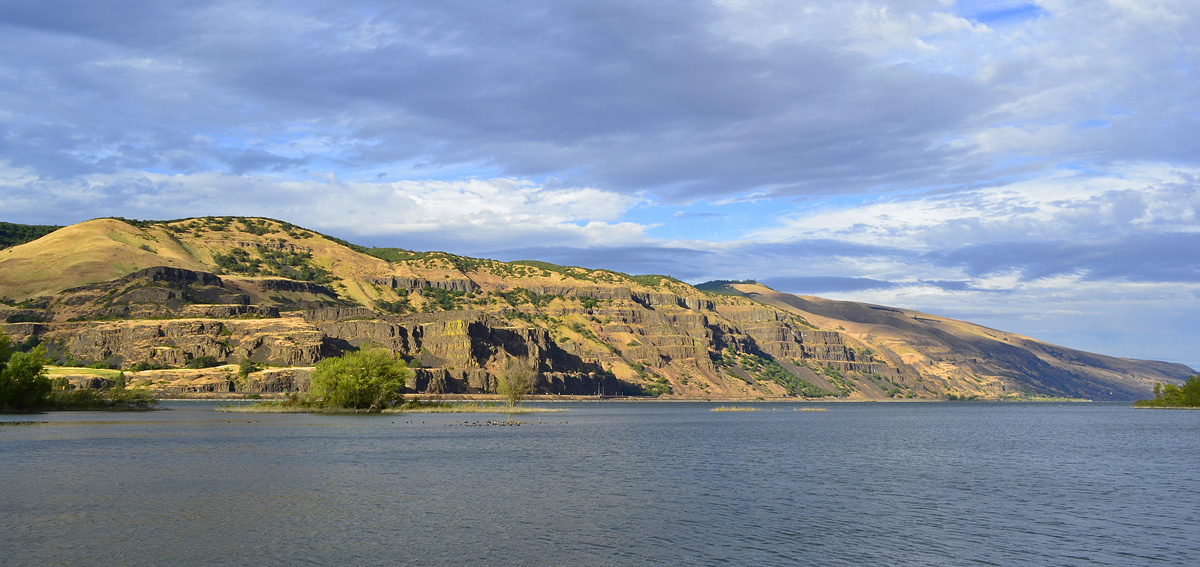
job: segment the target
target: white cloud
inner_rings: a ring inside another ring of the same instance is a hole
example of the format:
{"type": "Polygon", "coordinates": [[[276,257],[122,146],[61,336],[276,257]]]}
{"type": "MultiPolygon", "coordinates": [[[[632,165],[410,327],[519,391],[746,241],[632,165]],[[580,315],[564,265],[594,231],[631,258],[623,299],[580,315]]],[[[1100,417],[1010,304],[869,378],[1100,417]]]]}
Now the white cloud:
{"type": "Polygon", "coordinates": [[[448,249],[468,253],[542,245],[610,249],[613,262],[635,247],[638,269],[743,278],[827,276],[890,283],[894,300],[1019,309],[992,299],[1007,293],[1065,297],[1096,282],[1195,282],[1190,235],[1200,231],[1200,93],[1193,69],[1200,67],[1200,4],[1192,0],[958,0],[719,0],[706,4],[535,1],[392,4],[367,2],[148,4],[132,7],[67,0],[63,4],[0,7],[0,82],[0,209],[10,221],[67,223],[104,214],[157,219],[214,213],[274,216],[369,244],[448,249]],[[725,215],[719,227],[675,211],[725,215]]]}
{"type": "Polygon", "coordinates": [[[1180,348],[1188,343],[1179,336],[1180,326],[1200,315],[1200,284],[1088,281],[1071,275],[1032,282],[994,279],[995,289],[948,291],[935,286],[916,284],[862,292],[822,293],[824,297],[908,308],[985,325],[989,327],[1018,333],[1064,346],[1111,355],[1183,362],[1200,369],[1200,362],[1192,349],[1180,348]]]}
{"type": "Polygon", "coordinates": [[[1200,232],[1200,194],[1193,182],[1200,177],[1200,168],[1184,168],[1161,164],[1126,164],[1104,176],[1076,171],[1060,171],[1050,175],[998,186],[946,194],[904,195],[780,216],[777,225],[749,232],[744,240],[778,242],[802,239],[835,239],[852,243],[922,250],[995,242],[1098,238],[1143,231],[1179,231],[1200,232]]]}
{"type": "Polygon", "coordinates": [[[48,199],[76,212],[69,223],[107,215],[155,219],[224,214],[269,216],[345,236],[388,237],[399,240],[418,236],[429,243],[441,239],[460,246],[495,248],[545,240],[568,246],[627,245],[648,243],[644,225],[619,221],[623,213],[637,202],[637,198],[591,188],[548,188],[528,180],[503,178],[445,181],[409,180],[383,183],[347,182],[330,173],[315,175],[309,180],[280,182],[269,178],[240,176],[211,172],[188,175],[135,172],[90,175],[81,181],[42,180],[30,169],[0,164],[0,203],[11,217],[36,218],[48,199]]]}

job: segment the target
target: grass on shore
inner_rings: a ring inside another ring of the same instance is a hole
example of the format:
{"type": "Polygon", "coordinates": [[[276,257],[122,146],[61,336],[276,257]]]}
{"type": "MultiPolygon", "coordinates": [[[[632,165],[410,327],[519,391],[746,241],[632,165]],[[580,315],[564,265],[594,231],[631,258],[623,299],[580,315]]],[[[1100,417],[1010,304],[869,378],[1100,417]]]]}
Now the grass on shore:
{"type": "Polygon", "coordinates": [[[755,412],[760,410],[756,407],[740,406],[717,406],[710,411],[715,412],[755,412]]]}

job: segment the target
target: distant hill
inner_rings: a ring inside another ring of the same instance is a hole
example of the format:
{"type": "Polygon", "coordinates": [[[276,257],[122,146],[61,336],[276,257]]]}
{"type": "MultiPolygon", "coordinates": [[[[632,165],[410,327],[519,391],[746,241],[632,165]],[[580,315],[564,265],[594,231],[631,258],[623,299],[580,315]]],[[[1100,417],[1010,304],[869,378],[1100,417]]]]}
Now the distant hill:
{"type": "Polygon", "coordinates": [[[1016,391],[1102,399],[1136,399],[1164,376],[1185,380],[1191,369],[1181,364],[1135,360],[1093,354],[1057,346],[1019,335],[987,328],[971,323],[909,310],[781,293],[759,286],[737,285],[738,289],[751,298],[802,316],[819,325],[832,326],[894,364],[926,379],[949,383],[970,384],[980,397],[990,397],[1016,391]]]}
{"type": "Polygon", "coordinates": [[[58,229],[0,251],[0,310],[4,331],[26,346],[43,340],[62,363],[144,369],[133,384],[168,392],[287,392],[305,388],[305,368],[326,357],[366,345],[386,346],[418,368],[410,391],[434,393],[491,393],[503,366],[514,357],[539,368],[541,393],[669,396],[713,398],[841,397],[851,399],[1030,399],[1053,396],[1100,399],[1148,398],[1155,382],[1181,383],[1194,371],[1181,365],[1122,359],[1080,352],[959,321],[893,308],[781,294],[750,280],[689,285],[666,275],[636,275],[533,261],[507,262],[393,248],[365,248],[275,219],[207,217],[166,221],[98,219],[58,229]],[[233,364],[247,359],[271,366],[246,377],[225,370],[181,370],[199,360],[233,364]]]}

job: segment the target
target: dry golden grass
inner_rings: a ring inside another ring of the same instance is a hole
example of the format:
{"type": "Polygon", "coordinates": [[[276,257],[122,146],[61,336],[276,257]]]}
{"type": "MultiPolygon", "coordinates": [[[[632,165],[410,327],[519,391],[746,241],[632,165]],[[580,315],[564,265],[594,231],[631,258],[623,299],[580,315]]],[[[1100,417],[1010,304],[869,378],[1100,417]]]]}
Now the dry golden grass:
{"type": "MultiPolygon", "coordinates": [[[[140,228],[115,219],[96,219],[63,228],[35,241],[0,251],[0,288],[7,299],[18,300],[58,293],[65,289],[111,280],[145,268],[157,266],[168,266],[200,271],[214,271],[214,255],[227,253],[231,248],[251,248],[255,246],[288,246],[311,253],[314,264],[330,271],[345,286],[341,291],[349,298],[369,306],[380,296],[380,291],[362,283],[362,279],[400,274],[398,268],[384,261],[358,252],[318,235],[300,239],[290,237],[282,230],[262,235],[241,230],[241,223],[235,220],[222,231],[192,230],[175,233],[160,225],[140,228]]],[[[200,222],[191,219],[172,223],[173,227],[187,227],[200,222]]],[[[281,229],[279,222],[265,221],[272,226],[281,229]]]]}
{"type": "Polygon", "coordinates": [[[120,221],[109,219],[98,219],[62,228],[35,241],[0,251],[0,289],[10,299],[20,300],[43,295],[54,294],[68,288],[110,280],[144,268],[165,265],[189,269],[204,270],[206,266],[169,238],[161,229],[143,230],[120,221]]]}

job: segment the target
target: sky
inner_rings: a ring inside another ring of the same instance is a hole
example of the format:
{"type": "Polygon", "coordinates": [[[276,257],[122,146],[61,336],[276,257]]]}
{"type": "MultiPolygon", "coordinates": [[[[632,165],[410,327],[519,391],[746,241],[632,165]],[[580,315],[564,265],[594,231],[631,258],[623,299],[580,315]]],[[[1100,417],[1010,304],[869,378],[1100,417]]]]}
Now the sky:
{"type": "Polygon", "coordinates": [[[362,244],[672,275],[686,281],[755,279],[781,291],[918,309],[1101,354],[1200,364],[1200,3],[1193,0],[847,0],[571,1],[228,1],[0,0],[0,221],[64,225],[104,216],[159,220],[215,214],[278,218],[362,244]]]}

